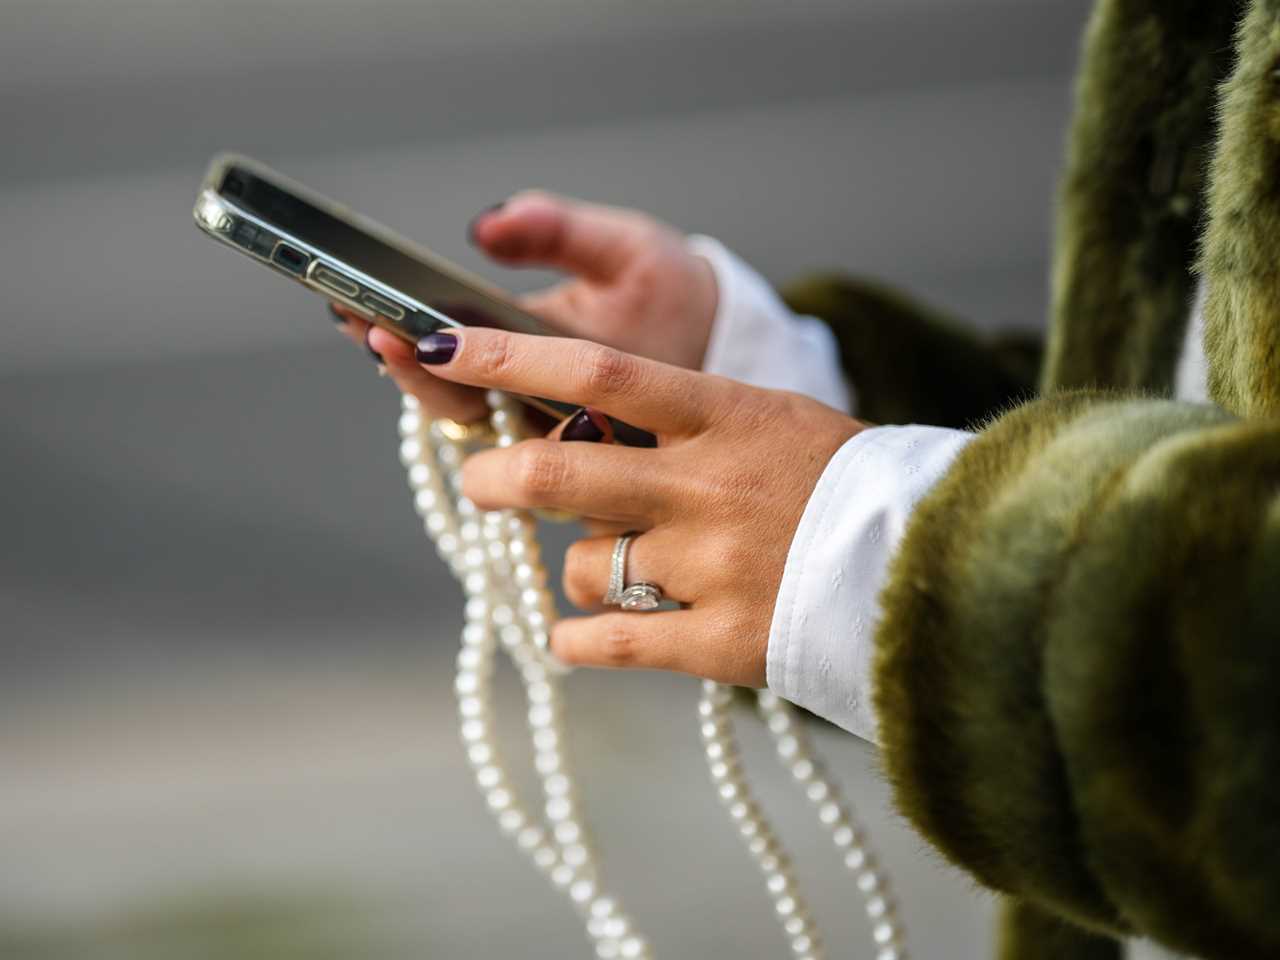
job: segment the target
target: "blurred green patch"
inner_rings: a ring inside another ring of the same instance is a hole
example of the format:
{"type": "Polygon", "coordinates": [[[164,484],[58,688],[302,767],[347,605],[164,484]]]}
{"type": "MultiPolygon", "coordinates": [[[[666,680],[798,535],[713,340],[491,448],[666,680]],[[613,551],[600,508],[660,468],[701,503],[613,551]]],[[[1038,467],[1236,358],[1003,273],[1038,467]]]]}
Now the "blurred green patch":
{"type": "MultiPolygon", "coordinates": [[[[405,955],[403,939],[398,946],[378,919],[384,913],[355,899],[326,894],[278,896],[221,895],[215,894],[156,904],[94,922],[58,926],[54,921],[29,922],[13,917],[0,919],[0,958],[7,960],[188,960],[343,960],[378,960],[405,955]]],[[[418,958],[431,955],[425,944],[417,943],[411,953],[418,958]]]]}

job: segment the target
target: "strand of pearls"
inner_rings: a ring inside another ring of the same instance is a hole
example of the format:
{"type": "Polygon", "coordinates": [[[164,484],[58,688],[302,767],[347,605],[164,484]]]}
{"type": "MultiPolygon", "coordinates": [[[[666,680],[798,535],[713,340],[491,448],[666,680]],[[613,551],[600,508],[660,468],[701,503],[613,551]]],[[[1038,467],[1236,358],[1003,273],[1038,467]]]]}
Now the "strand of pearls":
{"type": "MultiPolygon", "coordinates": [[[[748,850],[760,868],[793,956],[801,960],[822,960],[826,953],[801,895],[788,858],[753,797],[741,765],[732,716],[733,688],[704,680],[698,710],[705,756],[719,799],[735,823],[748,850]]],[[[803,724],[796,721],[794,707],[765,689],[756,693],[757,710],[773,741],[779,759],[817,810],[818,821],[827,829],[845,868],[853,874],[871,929],[877,960],[905,960],[904,932],[896,916],[887,878],[868,848],[866,831],[857,821],[851,809],[813,751],[803,724]]]]}
{"type": "MultiPolygon", "coordinates": [[[[455,683],[462,740],[478,786],[498,824],[567,897],[584,922],[588,937],[599,960],[652,960],[649,948],[615,900],[600,888],[597,856],[579,813],[576,792],[566,756],[559,677],[562,672],[546,654],[549,629],[555,614],[531,518],[524,511],[480,511],[461,494],[460,469],[466,445],[447,436],[438,424],[424,421],[413,398],[405,397],[399,424],[401,460],[407,467],[415,505],[439,554],[462,584],[466,595],[466,618],[455,683]],[[533,761],[543,792],[542,817],[532,817],[508,778],[492,732],[492,676],[499,643],[518,672],[526,694],[533,761]]],[[[498,446],[509,446],[519,440],[519,412],[506,397],[492,392],[489,399],[498,446]]]]}
{"type": "MultiPolygon", "coordinates": [[[[556,615],[531,517],[522,510],[480,511],[461,492],[460,470],[467,445],[421,417],[417,400],[406,395],[399,423],[401,460],[406,466],[416,509],[439,554],[465,588],[466,618],[455,683],[462,739],[479,788],[499,826],[570,901],[582,919],[599,960],[651,960],[651,951],[613,897],[601,890],[597,855],[578,812],[575,787],[566,757],[560,678],[565,671],[547,653],[550,628],[556,615]],[[543,790],[542,817],[532,816],[509,781],[492,730],[492,676],[499,643],[518,672],[526,694],[533,763],[543,790]]],[[[740,763],[731,714],[732,688],[706,680],[698,706],[705,754],[717,793],[761,871],[793,956],[801,960],[823,960],[826,952],[792,873],[789,859],[750,792],[740,763]]],[[[866,845],[866,834],[816,757],[790,705],[765,690],[757,694],[758,712],[773,739],[778,756],[811,801],[863,897],[878,960],[904,960],[903,931],[894,912],[887,879],[866,845]]],[[[497,446],[510,446],[521,440],[519,407],[496,390],[487,394],[497,446]]]]}

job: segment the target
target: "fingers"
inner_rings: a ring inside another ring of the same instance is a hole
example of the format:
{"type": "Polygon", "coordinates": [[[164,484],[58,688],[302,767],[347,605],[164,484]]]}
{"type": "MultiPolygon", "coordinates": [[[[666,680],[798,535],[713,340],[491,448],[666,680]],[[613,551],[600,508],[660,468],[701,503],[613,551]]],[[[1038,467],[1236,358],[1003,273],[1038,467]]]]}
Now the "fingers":
{"type": "Polygon", "coordinates": [[[433,374],[455,382],[598,408],[633,425],[661,434],[695,433],[726,399],[729,381],[657,362],[587,341],[515,334],[488,328],[469,328],[432,334],[419,341],[417,355],[433,374]]]}
{"type": "Polygon", "coordinates": [[[546,508],[646,527],[668,516],[676,480],[661,469],[655,451],[603,444],[567,443],[536,438],[508,447],[481,451],[467,458],[463,468],[463,493],[481,509],[524,508],[546,508]]]}
{"type": "Polygon", "coordinates": [[[746,637],[714,612],[690,609],[653,613],[611,612],[589,617],[560,620],[551,632],[551,650],[558,659],[572,665],[619,668],[641,668],[681,672],[735,685],[760,686],[764,680],[764,666],[760,652],[765,646],[755,637],[746,637]]]}
{"type": "Polygon", "coordinates": [[[512,266],[542,266],[563,270],[593,282],[605,283],[614,278],[627,267],[632,258],[662,228],[646,216],[634,211],[580,202],[539,191],[527,191],[516,195],[499,207],[482,214],[472,225],[472,237],[476,244],[492,257],[512,266]]]}
{"type": "Polygon", "coordinates": [[[426,372],[416,360],[413,346],[395,335],[359,319],[359,325],[351,322],[350,336],[363,342],[376,355],[400,390],[417,398],[423,409],[429,416],[446,417],[464,423],[473,422],[486,416],[488,409],[481,390],[444,381],[426,372]]]}
{"type": "MultiPolygon", "coordinates": [[[[692,603],[698,598],[692,571],[685,564],[686,550],[672,540],[666,530],[660,528],[639,534],[629,545],[626,558],[625,577],[627,585],[641,581],[655,584],[662,589],[666,598],[681,603],[692,603]]],[[[577,607],[589,610],[599,608],[608,588],[612,566],[612,555],[617,539],[616,535],[580,540],[571,545],[565,555],[563,582],[566,597],[577,607]]]]}

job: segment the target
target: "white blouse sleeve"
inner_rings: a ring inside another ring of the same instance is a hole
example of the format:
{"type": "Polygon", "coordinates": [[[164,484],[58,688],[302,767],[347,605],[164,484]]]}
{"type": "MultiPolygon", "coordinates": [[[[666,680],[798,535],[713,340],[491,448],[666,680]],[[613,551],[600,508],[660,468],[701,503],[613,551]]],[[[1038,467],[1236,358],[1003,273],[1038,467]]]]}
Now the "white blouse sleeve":
{"type": "Polygon", "coordinates": [[[710,263],[718,285],[718,305],[702,370],[764,388],[804,393],[845,413],[851,412],[850,391],[844,379],[835,337],[821,320],[792,314],[765,279],[721,244],[710,237],[696,236],[688,238],[690,249],[710,263]]]}
{"type": "MultiPolygon", "coordinates": [[[[876,736],[869,695],[872,640],[878,615],[877,597],[885,581],[889,562],[913,507],[945,471],[953,456],[973,435],[957,431],[926,427],[878,427],[860,433],[838,451],[820,478],[793,539],[775,609],[768,650],[767,683],[778,694],[869,740],[876,736]]],[[[703,370],[763,387],[804,393],[845,412],[852,411],[854,393],[843,377],[835,338],[822,321],[793,314],[763,278],[716,240],[697,235],[689,239],[690,249],[710,262],[719,288],[718,305],[703,370]]]]}
{"type": "Polygon", "coordinates": [[[883,426],[865,430],[842,445],[824,471],[806,507],[791,546],[774,611],[767,653],[767,684],[772,691],[869,741],[877,741],[876,722],[870,698],[874,635],[880,616],[879,595],[885,584],[889,565],[915,506],[946,472],[955,457],[976,435],[963,431],[927,426],[883,426]]]}

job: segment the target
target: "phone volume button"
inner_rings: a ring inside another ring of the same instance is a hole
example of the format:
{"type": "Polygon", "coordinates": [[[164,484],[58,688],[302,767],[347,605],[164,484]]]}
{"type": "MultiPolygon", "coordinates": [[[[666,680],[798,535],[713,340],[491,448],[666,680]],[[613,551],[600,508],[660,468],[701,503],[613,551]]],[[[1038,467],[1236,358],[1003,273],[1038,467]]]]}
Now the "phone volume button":
{"type": "Polygon", "coordinates": [[[403,319],[405,315],[405,310],[397,304],[371,293],[366,293],[359,299],[362,304],[382,316],[392,320],[398,321],[403,319]]]}
{"type": "Polygon", "coordinates": [[[312,279],[319,284],[351,298],[355,298],[359,292],[358,284],[328,268],[317,266],[312,274],[312,279]]]}

